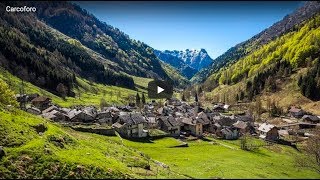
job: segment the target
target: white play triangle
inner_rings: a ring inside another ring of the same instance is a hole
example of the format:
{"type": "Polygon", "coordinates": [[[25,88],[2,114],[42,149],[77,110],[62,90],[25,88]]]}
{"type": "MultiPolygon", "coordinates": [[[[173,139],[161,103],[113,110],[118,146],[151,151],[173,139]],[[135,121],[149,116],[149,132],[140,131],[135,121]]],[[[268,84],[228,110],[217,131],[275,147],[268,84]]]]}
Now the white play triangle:
{"type": "Polygon", "coordinates": [[[158,86],[157,87],[157,93],[162,93],[160,92],[164,91],[164,89],[158,86]]]}

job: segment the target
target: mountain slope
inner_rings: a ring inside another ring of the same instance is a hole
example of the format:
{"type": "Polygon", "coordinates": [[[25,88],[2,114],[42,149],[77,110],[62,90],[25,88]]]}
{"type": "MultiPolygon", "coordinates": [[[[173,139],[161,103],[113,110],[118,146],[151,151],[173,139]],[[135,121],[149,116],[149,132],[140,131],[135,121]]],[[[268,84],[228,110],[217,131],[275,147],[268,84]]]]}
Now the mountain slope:
{"type": "Polygon", "coordinates": [[[100,21],[92,15],[87,12],[76,5],[65,2],[60,2],[40,3],[38,2],[33,4],[38,9],[37,14],[38,18],[42,20],[59,31],[67,35],[80,41],[84,45],[93,50],[101,54],[106,58],[118,64],[118,68],[122,71],[132,75],[143,77],[162,78],[169,78],[161,67],[159,61],[153,53],[153,49],[144,43],[129,38],[129,36],[120,31],[120,30],[100,21]]]}
{"type": "Polygon", "coordinates": [[[239,100],[252,101],[258,96],[267,97],[278,94],[282,95],[275,99],[281,102],[285,109],[290,105],[300,105],[308,108],[310,112],[319,112],[318,108],[310,106],[320,100],[318,93],[320,90],[320,64],[319,60],[320,52],[320,9],[318,14],[300,24],[296,29],[277,38],[262,46],[246,56],[243,57],[233,64],[226,66],[210,76],[203,84],[204,89],[210,92],[210,100],[235,102],[239,100]],[[302,94],[306,97],[301,98],[302,94]]]}
{"type": "Polygon", "coordinates": [[[161,62],[162,67],[165,71],[171,78],[174,87],[176,87],[182,89],[186,87],[190,84],[190,81],[186,78],[178,71],[173,67],[171,65],[164,62],[161,62]]]}
{"type": "Polygon", "coordinates": [[[206,79],[212,74],[216,72],[221,68],[237,61],[241,58],[249,54],[259,48],[263,45],[273,40],[281,35],[294,30],[299,27],[296,26],[308,19],[318,12],[319,12],[320,8],[320,3],[316,1],[307,1],[303,6],[299,8],[294,12],[286,16],[280,21],[246,41],[239,44],[231,48],[220,56],[213,60],[213,63],[209,67],[204,69],[199,72],[191,79],[192,83],[197,83],[202,82],[206,79]]]}
{"type": "Polygon", "coordinates": [[[212,63],[212,60],[208,54],[204,49],[196,50],[191,50],[187,49],[184,51],[178,51],[176,50],[172,51],[166,50],[164,51],[154,50],[155,55],[161,60],[171,65],[180,71],[183,75],[189,79],[197,72],[202,69],[206,67],[212,63]]]}
{"type": "Polygon", "coordinates": [[[153,53],[153,49],[142,42],[133,40],[119,30],[101,22],[78,6],[67,2],[0,2],[2,15],[0,18],[0,65],[13,74],[53,93],[59,95],[75,96],[73,89],[77,84],[76,77],[81,77],[93,82],[135,89],[134,81],[129,75],[154,78],[159,79],[171,80],[162,67],[159,60],[153,53]],[[25,14],[4,12],[6,5],[16,6],[25,5],[33,6],[37,7],[37,14],[29,13],[25,14]],[[60,83],[64,88],[63,92],[57,88],[60,83]]]}

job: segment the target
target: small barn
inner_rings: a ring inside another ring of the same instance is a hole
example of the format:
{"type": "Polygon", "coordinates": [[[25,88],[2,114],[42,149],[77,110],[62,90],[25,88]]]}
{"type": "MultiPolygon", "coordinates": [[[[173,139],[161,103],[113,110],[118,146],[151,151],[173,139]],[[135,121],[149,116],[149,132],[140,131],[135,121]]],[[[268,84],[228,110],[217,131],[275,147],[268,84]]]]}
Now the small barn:
{"type": "Polygon", "coordinates": [[[260,125],[258,129],[260,135],[259,137],[263,139],[268,140],[275,141],[279,139],[279,137],[278,128],[276,126],[266,123],[264,123],[260,125]]]}
{"type": "Polygon", "coordinates": [[[46,108],[50,107],[51,103],[51,99],[47,97],[43,96],[39,96],[35,98],[31,101],[32,105],[41,110],[48,109],[46,108]]]}
{"type": "Polygon", "coordinates": [[[300,118],[306,113],[301,109],[294,106],[290,106],[292,107],[288,110],[288,112],[291,117],[300,118]]]}

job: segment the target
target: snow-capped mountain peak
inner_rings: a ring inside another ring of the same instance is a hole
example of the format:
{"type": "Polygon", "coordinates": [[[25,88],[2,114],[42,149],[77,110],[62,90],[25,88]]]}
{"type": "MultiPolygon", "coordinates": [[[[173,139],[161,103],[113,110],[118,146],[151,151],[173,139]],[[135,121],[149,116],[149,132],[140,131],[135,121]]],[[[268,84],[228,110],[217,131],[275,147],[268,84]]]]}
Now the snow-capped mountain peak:
{"type": "Polygon", "coordinates": [[[171,50],[166,50],[162,51],[156,50],[154,52],[157,57],[161,60],[167,63],[168,63],[174,67],[181,70],[188,66],[189,71],[188,72],[189,74],[185,75],[188,77],[193,76],[193,72],[197,72],[203,68],[208,67],[212,62],[213,61],[205,49],[201,48],[202,49],[195,49],[177,50],[169,51],[171,50]],[[190,71],[190,69],[195,69],[192,71],[190,71]],[[190,73],[192,72],[192,76],[190,73]]]}

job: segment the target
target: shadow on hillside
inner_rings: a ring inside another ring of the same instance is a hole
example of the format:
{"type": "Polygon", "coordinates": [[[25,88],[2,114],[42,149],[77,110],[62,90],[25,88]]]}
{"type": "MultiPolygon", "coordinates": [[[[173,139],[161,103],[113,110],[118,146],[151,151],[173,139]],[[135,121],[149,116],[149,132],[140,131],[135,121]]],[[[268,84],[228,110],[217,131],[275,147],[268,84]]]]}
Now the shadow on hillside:
{"type": "Polygon", "coordinates": [[[205,137],[201,137],[200,139],[206,142],[211,142],[214,141],[205,137]]]}
{"type": "Polygon", "coordinates": [[[147,138],[122,138],[133,142],[146,143],[154,143],[150,137],[145,137],[147,138]]]}
{"type": "Polygon", "coordinates": [[[250,152],[259,156],[268,157],[272,157],[270,155],[266,154],[267,153],[260,151],[262,150],[257,149],[259,150],[247,151],[250,152]]]}

